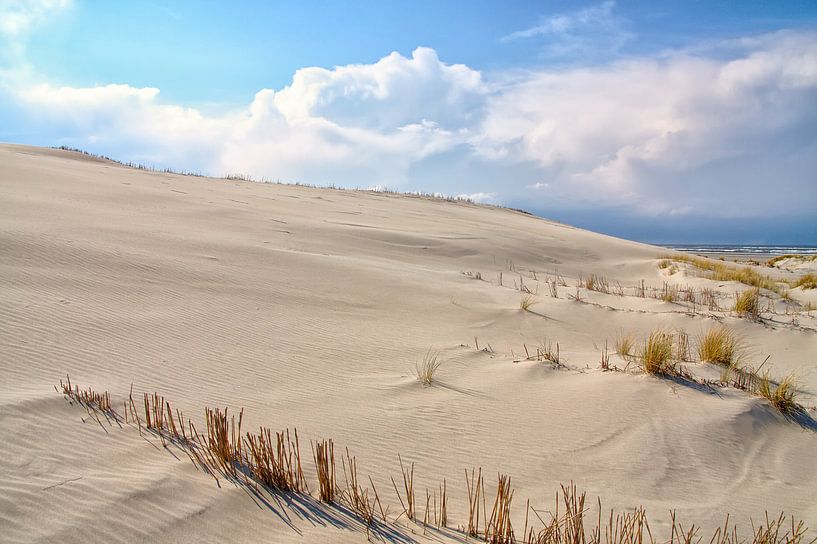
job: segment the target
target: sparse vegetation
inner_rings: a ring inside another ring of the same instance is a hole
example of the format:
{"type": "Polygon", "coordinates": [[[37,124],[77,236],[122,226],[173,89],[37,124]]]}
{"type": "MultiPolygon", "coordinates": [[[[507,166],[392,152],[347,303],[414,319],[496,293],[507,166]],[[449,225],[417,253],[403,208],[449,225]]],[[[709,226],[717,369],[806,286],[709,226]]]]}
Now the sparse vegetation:
{"type": "Polygon", "coordinates": [[[734,309],[737,314],[744,317],[756,319],[760,315],[759,292],[758,288],[746,290],[736,295],[734,309]]]}
{"type": "Polygon", "coordinates": [[[334,446],[333,441],[330,439],[317,442],[313,447],[313,459],[315,464],[317,477],[319,485],[319,496],[320,500],[328,504],[333,504],[335,499],[335,494],[337,489],[335,475],[335,467],[334,446]]]}
{"type": "Polygon", "coordinates": [[[787,376],[775,385],[771,379],[767,371],[760,379],[756,391],[758,394],[766,399],[783,414],[788,414],[793,412],[800,406],[795,402],[796,394],[796,389],[794,375],[787,376]]]}
{"type": "Polygon", "coordinates": [[[633,357],[636,345],[636,334],[630,333],[625,334],[621,333],[616,337],[615,348],[617,354],[624,359],[629,361],[633,357]]]}
{"type": "Polygon", "coordinates": [[[673,338],[671,334],[660,330],[654,330],[645,340],[639,352],[639,358],[645,372],[652,375],[665,374],[675,374],[675,366],[673,360],[673,338]]]}
{"type": "Polygon", "coordinates": [[[530,311],[530,309],[537,301],[535,296],[531,294],[526,294],[521,298],[520,303],[520,308],[524,311],[530,311]]]}
{"type": "Polygon", "coordinates": [[[800,260],[804,262],[809,261],[813,261],[817,260],[817,255],[791,254],[785,254],[783,255],[777,256],[767,260],[766,265],[770,267],[774,267],[777,263],[783,260],[790,259],[796,259],[800,260]]]}
{"type": "Polygon", "coordinates": [[[741,339],[730,329],[722,324],[709,329],[698,342],[698,356],[701,361],[713,363],[726,366],[736,365],[742,357],[743,348],[741,339]]]}
{"type": "Polygon", "coordinates": [[[793,287],[800,287],[805,290],[808,289],[813,289],[817,288],[817,274],[805,274],[799,278],[793,283],[793,287]]]}
{"type": "Polygon", "coordinates": [[[706,258],[687,255],[675,255],[667,259],[692,265],[703,272],[703,277],[717,281],[736,281],[756,288],[769,290],[779,294],[784,290],[782,283],[749,267],[738,268],[723,261],[717,261],[706,258]]]}
{"type": "Polygon", "coordinates": [[[391,479],[395,491],[403,509],[403,512],[409,520],[415,520],[415,499],[413,483],[414,483],[414,463],[410,464],[410,469],[405,468],[402,462],[402,459],[398,453],[398,458],[402,475],[406,501],[404,502],[393,478],[391,479]]]}
{"type": "Polygon", "coordinates": [[[558,342],[554,344],[548,340],[543,340],[537,348],[537,360],[548,362],[557,367],[561,365],[560,346],[558,342]]]}
{"type": "MultiPolygon", "coordinates": [[[[242,439],[241,428],[243,409],[237,419],[218,409],[205,409],[207,431],[204,436],[196,432],[194,423],[176,410],[178,427],[168,401],[157,394],[145,395],[145,428],[153,435],[159,435],[188,454],[192,462],[219,481],[218,475],[225,475],[234,483],[258,492],[260,484],[275,490],[307,495],[311,494],[302,473],[297,430],[291,440],[289,431],[277,433],[275,442],[269,430],[262,427],[260,434],[247,433],[242,439]]],[[[658,542],[649,526],[645,509],[641,507],[632,512],[603,514],[599,500],[597,515],[591,513],[584,493],[579,494],[575,485],[562,486],[556,497],[556,506],[545,520],[527,501],[524,528],[520,536],[516,535],[511,523],[514,492],[509,477],[498,473],[496,497],[489,515],[481,468],[465,472],[468,503],[468,524],[460,529],[466,537],[482,538],[487,542],[506,544],[514,542],[525,544],[654,544],[658,542]],[[532,511],[541,524],[540,528],[530,527],[528,514],[532,511]]],[[[342,491],[335,482],[334,443],[325,439],[312,446],[321,501],[331,506],[341,501],[369,529],[375,525],[375,511],[379,512],[384,523],[388,523],[388,508],[384,509],[371,478],[369,479],[374,497],[359,483],[356,461],[346,449],[346,458],[342,459],[346,489],[342,491]]],[[[777,518],[766,516],[764,523],[753,524],[750,540],[740,538],[737,526],[729,524],[729,518],[710,540],[719,544],[813,544],[816,540],[806,541],[808,529],[802,521],[786,517],[781,513],[777,518]]],[[[755,372],[742,370],[743,374],[755,376],[757,393],[768,399],[781,412],[788,414],[802,409],[796,402],[794,379],[790,376],[775,384],[766,374],[758,379],[755,372]]],[[[406,467],[398,455],[403,482],[402,493],[392,477],[392,483],[403,510],[393,521],[405,514],[409,520],[417,522],[414,492],[414,463],[406,467]]],[[[642,356],[645,361],[666,362],[672,335],[655,330],[647,340],[642,356]]],[[[440,503],[426,491],[426,512],[422,522],[425,528],[430,522],[429,509],[433,512],[436,525],[445,527],[447,523],[447,489],[444,481],[440,488],[440,503]]],[[[684,528],[671,512],[671,542],[693,544],[702,540],[693,525],[684,528]]],[[[122,419],[109,402],[110,396],[106,393],[87,396],[98,411],[103,406],[117,422],[122,419]]],[[[137,423],[141,434],[142,424],[131,392],[124,404],[126,422],[137,423]]],[[[77,398],[78,387],[69,382],[56,389],[70,400],[84,405],[86,400],[77,398]]]]}
{"type": "Polygon", "coordinates": [[[417,361],[415,365],[417,379],[424,385],[432,385],[435,373],[442,363],[439,359],[439,351],[428,350],[421,361],[417,361]]]}

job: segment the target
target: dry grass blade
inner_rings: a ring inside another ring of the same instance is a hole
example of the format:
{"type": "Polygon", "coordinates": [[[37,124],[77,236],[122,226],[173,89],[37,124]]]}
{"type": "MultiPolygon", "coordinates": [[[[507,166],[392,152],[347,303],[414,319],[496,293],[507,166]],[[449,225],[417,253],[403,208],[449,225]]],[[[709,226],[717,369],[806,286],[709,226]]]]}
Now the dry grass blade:
{"type": "Polygon", "coordinates": [[[616,353],[625,360],[629,361],[634,356],[636,347],[636,337],[634,333],[621,334],[616,337],[615,346],[616,353]]]}
{"type": "Polygon", "coordinates": [[[499,474],[498,477],[498,485],[495,500],[490,518],[487,525],[487,530],[485,536],[485,542],[492,544],[510,544],[515,541],[511,522],[510,511],[513,495],[513,491],[510,486],[511,481],[508,476],[499,474]]]}
{"type": "Polygon", "coordinates": [[[468,494],[468,505],[469,511],[468,518],[468,522],[466,530],[466,536],[479,537],[479,513],[480,495],[484,495],[484,489],[483,480],[480,467],[477,473],[472,467],[470,477],[467,470],[465,472],[466,485],[468,494]]]}
{"type": "Polygon", "coordinates": [[[275,434],[275,441],[273,445],[271,429],[261,427],[257,436],[247,432],[244,442],[247,451],[246,460],[250,472],[257,481],[282,491],[305,492],[308,488],[302,470],[297,428],[294,432],[295,440],[293,441],[288,430],[275,434]]]}
{"type": "Polygon", "coordinates": [[[710,328],[698,342],[698,354],[699,360],[727,366],[736,365],[739,361],[742,355],[743,348],[741,339],[730,329],[722,325],[710,328]]]}
{"type": "Polygon", "coordinates": [[[656,330],[651,333],[642,346],[639,355],[641,363],[645,372],[652,375],[663,374],[674,374],[674,367],[672,357],[672,335],[660,330],[656,330]]]}
{"type": "Polygon", "coordinates": [[[793,375],[786,376],[779,383],[775,385],[767,372],[760,378],[757,389],[757,393],[766,399],[783,414],[788,414],[796,411],[800,407],[796,400],[796,390],[795,379],[793,375]]]}
{"type": "Polygon", "coordinates": [[[526,294],[521,298],[520,303],[520,309],[524,311],[530,311],[530,309],[537,301],[536,295],[530,294],[526,294]]]}
{"type": "Polygon", "coordinates": [[[396,493],[403,509],[403,511],[409,520],[415,520],[415,499],[413,483],[414,483],[414,463],[412,462],[410,469],[406,469],[403,464],[401,456],[398,454],[399,463],[403,480],[406,501],[404,502],[393,478],[391,479],[396,493]]]}
{"type": "Polygon", "coordinates": [[[442,363],[439,359],[439,351],[428,350],[421,361],[416,361],[416,375],[418,380],[424,385],[432,385],[435,373],[442,363]]]}
{"type": "Polygon", "coordinates": [[[760,316],[759,290],[758,287],[753,289],[746,290],[741,293],[736,295],[734,310],[738,315],[749,318],[756,319],[760,316]]]}
{"type": "Polygon", "coordinates": [[[313,458],[315,463],[319,487],[319,497],[321,501],[330,504],[334,503],[336,489],[334,448],[333,441],[331,439],[317,442],[313,448],[313,458]]]}

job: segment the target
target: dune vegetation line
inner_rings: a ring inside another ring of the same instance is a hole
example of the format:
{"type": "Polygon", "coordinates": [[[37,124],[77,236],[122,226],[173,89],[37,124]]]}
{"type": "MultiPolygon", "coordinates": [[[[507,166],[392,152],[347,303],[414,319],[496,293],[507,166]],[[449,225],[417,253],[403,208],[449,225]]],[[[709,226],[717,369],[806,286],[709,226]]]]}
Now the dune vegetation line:
{"type": "MultiPolygon", "coordinates": [[[[173,409],[169,400],[156,393],[134,397],[132,388],[122,405],[122,413],[115,409],[109,393],[80,387],[67,377],[54,388],[70,402],[81,406],[101,425],[135,428],[143,436],[158,439],[165,448],[173,447],[184,452],[198,469],[212,477],[218,486],[224,481],[256,492],[289,493],[312,498],[302,461],[301,440],[296,429],[276,432],[261,426],[257,433],[242,431],[243,409],[236,415],[220,409],[205,408],[203,432],[199,432],[192,419],[173,409]]],[[[483,470],[465,470],[467,521],[451,529],[465,536],[497,544],[657,544],[661,542],[691,544],[705,541],[698,525],[684,525],[672,511],[670,515],[670,534],[662,541],[652,533],[644,507],[625,512],[603,511],[600,499],[596,501],[597,512],[592,513],[585,492],[579,492],[575,484],[560,485],[553,508],[546,518],[526,500],[524,525],[520,533],[514,528],[511,517],[514,494],[509,475],[498,474],[493,500],[488,497],[483,470]]],[[[341,506],[351,511],[365,529],[367,536],[388,534],[388,528],[395,529],[403,516],[425,532],[449,528],[448,506],[450,494],[447,480],[443,480],[437,489],[426,489],[418,504],[414,486],[415,463],[405,464],[398,454],[401,478],[390,480],[401,507],[394,516],[384,505],[371,477],[366,485],[359,476],[356,461],[347,448],[341,457],[341,472],[337,467],[334,442],[329,438],[310,443],[319,499],[326,507],[341,506]]],[[[771,517],[768,513],[744,535],[726,514],[725,523],[712,533],[709,544],[813,544],[817,537],[808,541],[808,530],[803,521],[783,514],[771,517]]],[[[667,341],[660,333],[652,333],[642,349],[642,357],[651,357],[656,350],[661,358],[670,346],[652,346],[667,341]]]]}

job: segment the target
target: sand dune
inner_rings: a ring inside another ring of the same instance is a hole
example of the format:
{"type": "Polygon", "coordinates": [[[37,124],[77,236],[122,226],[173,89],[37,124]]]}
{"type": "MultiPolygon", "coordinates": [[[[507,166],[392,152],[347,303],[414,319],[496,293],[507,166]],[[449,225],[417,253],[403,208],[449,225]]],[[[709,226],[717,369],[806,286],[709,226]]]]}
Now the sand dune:
{"type": "MultiPolygon", "coordinates": [[[[245,427],[296,428],[306,440],[329,437],[358,456],[359,470],[372,478],[393,513],[399,507],[388,477],[399,476],[397,454],[416,463],[416,489],[435,488],[445,477],[449,485],[451,526],[466,522],[464,468],[482,467],[491,482],[498,471],[513,477],[516,525],[523,523],[525,499],[545,510],[560,482],[572,480],[612,508],[648,507],[659,530],[666,527],[668,509],[709,529],[729,514],[740,524],[785,509],[817,530],[817,429],[787,419],[762,399],[728,387],[714,392],[632,372],[601,372],[600,349],[623,331],[645,335],[656,326],[687,331],[694,338],[716,322],[726,323],[745,337],[749,359],[781,376],[794,371],[800,381],[800,403],[812,407],[817,393],[817,314],[801,312],[796,322],[782,312],[758,323],[727,311],[692,310],[685,305],[632,296],[637,284],[661,289],[665,282],[713,287],[729,298],[743,286],[664,271],[657,266],[660,248],[612,238],[510,210],[419,197],[221,180],[142,171],[69,152],[4,144],[0,156],[0,542],[200,542],[204,541],[361,542],[367,537],[359,524],[340,511],[279,498],[265,505],[239,486],[217,485],[184,457],[126,427],[102,427],[79,407],[68,404],[52,387],[68,372],[77,383],[112,392],[117,407],[129,390],[162,392],[186,413],[200,417],[203,406],[245,408],[245,427]],[[571,299],[578,276],[593,273],[619,283],[627,296],[580,290],[581,303],[571,299]],[[430,349],[439,350],[442,363],[431,386],[418,384],[413,366],[430,349]],[[525,359],[525,350],[549,342],[559,344],[563,367],[525,359]],[[538,295],[529,313],[520,309],[521,284],[538,295]],[[566,280],[553,299],[545,282],[558,273],[566,280]]],[[[401,519],[391,539],[461,538],[446,532],[429,534],[401,519]]],[[[623,368],[627,363],[614,354],[611,362],[623,368]]]]}

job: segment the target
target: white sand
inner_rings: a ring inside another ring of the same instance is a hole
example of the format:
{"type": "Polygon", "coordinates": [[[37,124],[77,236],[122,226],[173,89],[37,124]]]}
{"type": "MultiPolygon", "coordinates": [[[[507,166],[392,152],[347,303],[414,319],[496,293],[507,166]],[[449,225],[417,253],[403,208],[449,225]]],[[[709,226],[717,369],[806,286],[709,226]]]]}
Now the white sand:
{"type": "MultiPolygon", "coordinates": [[[[694,337],[720,319],[746,336],[753,364],[771,355],[768,366],[775,375],[797,372],[805,405],[814,405],[817,388],[817,317],[775,315],[772,323],[753,323],[722,311],[693,314],[681,305],[631,296],[639,280],[659,288],[665,281],[713,286],[730,298],[740,286],[665,273],[657,267],[658,248],[608,237],[511,211],[414,197],[219,180],[138,171],[67,152],[4,144],[0,149],[0,536],[1,542],[267,542],[366,541],[360,525],[335,511],[276,502],[261,504],[242,488],[214,482],[177,451],[178,458],[129,427],[103,429],[81,409],[70,405],[52,388],[67,371],[75,382],[111,392],[118,407],[133,382],[135,392],[158,390],[188,414],[201,414],[204,405],[246,409],[245,426],[297,427],[303,440],[330,437],[357,456],[361,474],[372,476],[384,502],[400,510],[388,477],[399,476],[397,453],[416,464],[417,494],[447,478],[451,525],[465,523],[464,468],[482,466],[491,484],[498,470],[512,476],[516,522],[521,527],[527,497],[540,509],[549,508],[559,483],[572,480],[609,506],[631,508],[643,503],[660,531],[673,508],[681,519],[711,527],[727,513],[748,530],[749,519],[785,509],[817,529],[817,431],[786,420],[763,400],[729,388],[715,394],[652,377],[599,371],[599,349],[623,330],[646,334],[652,327],[683,328],[694,337]],[[578,273],[604,275],[626,287],[626,297],[581,291],[586,303],[569,300],[578,273]],[[414,377],[414,363],[431,347],[442,351],[435,385],[423,388],[414,377]],[[559,343],[566,370],[520,358],[545,338],[559,343]],[[539,295],[531,313],[520,311],[519,277],[539,295]],[[569,283],[552,299],[543,280],[558,269],[569,283]],[[475,350],[474,337],[495,350],[493,354],[475,350]]],[[[423,541],[422,530],[402,520],[402,535],[423,541]]],[[[316,488],[308,446],[307,479],[316,488]]]]}

